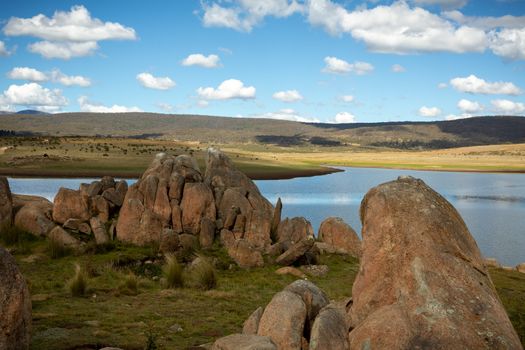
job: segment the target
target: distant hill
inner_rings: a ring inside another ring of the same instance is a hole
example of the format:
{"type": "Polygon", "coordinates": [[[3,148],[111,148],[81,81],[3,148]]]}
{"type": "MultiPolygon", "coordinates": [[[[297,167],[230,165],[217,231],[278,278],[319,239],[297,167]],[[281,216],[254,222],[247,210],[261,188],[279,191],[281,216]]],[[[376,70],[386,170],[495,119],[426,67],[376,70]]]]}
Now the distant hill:
{"type": "Polygon", "coordinates": [[[15,113],[16,114],[33,115],[49,115],[49,113],[37,110],[27,109],[26,110],[22,110],[15,113]]]}
{"type": "Polygon", "coordinates": [[[173,139],[187,141],[198,141],[218,144],[255,142],[265,144],[276,144],[284,147],[296,146],[336,147],[351,144],[373,147],[384,147],[406,149],[430,149],[491,144],[514,143],[525,143],[525,117],[505,116],[487,116],[451,121],[417,122],[354,123],[348,124],[302,123],[282,120],[220,117],[195,115],[175,115],[148,113],[119,113],[111,114],[89,113],[62,113],[49,115],[45,118],[29,114],[18,114],[0,115],[0,129],[18,132],[29,132],[44,135],[119,136],[124,137],[173,139]]]}

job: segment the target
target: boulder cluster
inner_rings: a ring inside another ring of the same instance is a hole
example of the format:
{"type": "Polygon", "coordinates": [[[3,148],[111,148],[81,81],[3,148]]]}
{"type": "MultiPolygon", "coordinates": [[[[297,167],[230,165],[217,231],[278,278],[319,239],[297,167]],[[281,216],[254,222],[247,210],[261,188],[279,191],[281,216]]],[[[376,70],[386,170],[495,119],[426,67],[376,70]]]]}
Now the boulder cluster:
{"type": "MultiPolygon", "coordinates": [[[[282,265],[288,265],[298,262],[315,262],[320,251],[315,242],[312,226],[306,219],[299,217],[281,220],[282,203],[279,199],[275,208],[266,198],[262,196],[254,182],[243,173],[235,168],[230,159],[223,153],[209,148],[206,161],[206,170],[202,173],[195,159],[186,155],[172,156],[165,154],[159,154],[137,182],[130,186],[123,200],[116,229],[116,236],[119,240],[139,245],[157,243],[164,252],[176,251],[187,246],[198,245],[204,249],[211,248],[215,241],[224,246],[231,257],[239,266],[246,268],[263,266],[265,262],[264,255],[282,265]]],[[[343,241],[348,241],[341,251],[347,253],[358,254],[360,247],[359,239],[353,230],[339,227],[346,224],[337,221],[339,225],[328,226],[323,230],[329,238],[326,242],[327,250],[343,241]],[[335,237],[354,234],[348,239],[335,237]]]]}
{"type": "Polygon", "coordinates": [[[366,194],[361,205],[361,213],[363,242],[359,273],[352,287],[352,299],[341,305],[330,304],[324,293],[307,281],[296,281],[274,296],[265,309],[258,309],[245,322],[242,334],[235,334],[217,340],[211,348],[216,350],[279,349],[289,350],[314,349],[522,349],[520,341],[499,299],[476,244],[459,214],[451,204],[420,180],[403,176],[397,180],[377,186],[366,194]]]}

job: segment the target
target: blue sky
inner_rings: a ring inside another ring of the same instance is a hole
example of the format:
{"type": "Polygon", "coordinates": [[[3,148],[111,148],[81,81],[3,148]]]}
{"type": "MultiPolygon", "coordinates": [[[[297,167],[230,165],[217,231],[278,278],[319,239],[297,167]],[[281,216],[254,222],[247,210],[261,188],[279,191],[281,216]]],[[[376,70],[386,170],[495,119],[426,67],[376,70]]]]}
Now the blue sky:
{"type": "Polygon", "coordinates": [[[31,108],[52,112],[91,111],[95,112],[132,111],[250,117],[329,122],[419,121],[453,119],[481,115],[525,115],[525,2],[521,0],[412,0],[402,1],[258,0],[202,1],[21,1],[0,2],[0,110],[18,110],[31,108]]]}

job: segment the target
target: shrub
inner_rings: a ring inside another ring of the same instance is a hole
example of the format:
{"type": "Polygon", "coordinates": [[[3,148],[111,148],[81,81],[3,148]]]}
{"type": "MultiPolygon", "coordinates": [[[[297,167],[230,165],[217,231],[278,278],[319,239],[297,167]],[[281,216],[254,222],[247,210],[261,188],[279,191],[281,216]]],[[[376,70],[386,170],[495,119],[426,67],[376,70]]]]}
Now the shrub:
{"type": "Polygon", "coordinates": [[[31,241],[37,239],[33,235],[13,225],[6,225],[0,229],[0,240],[7,246],[19,245],[25,242],[31,241]]]}
{"type": "Polygon", "coordinates": [[[201,255],[197,255],[197,259],[199,259],[198,263],[193,266],[190,271],[191,280],[194,287],[204,290],[209,290],[215,288],[217,285],[217,275],[214,267],[207,258],[201,255]]]}
{"type": "Polygon", "coordinates": [[[183,286],[183,268],[179,263],[174,255],[168,254],[164,257],[166,258],[166,262],[163,268],[164,275],[166,282],[166,288],[175,288],[183,286]]]}
{"type": "Polygon", "coordinates": [[[79,297],[84,296],[87,290],[88,281],[88,277],[86,272],[80,267],[77,263],[75,266],[75,274],[72,279],[69,280],[67,287],[73,297],[79,297]]]}

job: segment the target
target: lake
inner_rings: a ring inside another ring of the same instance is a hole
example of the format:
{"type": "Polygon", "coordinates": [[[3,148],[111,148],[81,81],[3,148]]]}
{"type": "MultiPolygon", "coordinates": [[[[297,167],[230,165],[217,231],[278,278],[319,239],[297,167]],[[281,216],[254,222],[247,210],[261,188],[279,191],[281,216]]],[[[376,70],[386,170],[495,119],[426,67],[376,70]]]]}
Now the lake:
{"type": "MultiPolygon", "coordinates": [[[[359,218],[359,207],[364,194],[371,188],[381,183],[395,179],[401,175],[410,175],[421,179],[451,202],[461,214],[482,252],[487,257],[495,257],[503,264],[512,266],[525,261],[525,174],[497,174],[419,171],[407,170],[344,167],[342,172],[321,176],[283,180],[260,180],[256,182],[263,194],[274,204],[280,196],[283,203],[283,217],[303,216],[312,222],[315,232],[326,217],[333,216],[340,216],[359,233],[361,229],[359,218]]],[[[52,200],[60,186],[77,189],[80,182],[89,182],[95,179],[35,179],[9,178],[12,193],[39,195],[52,200]]]]}

